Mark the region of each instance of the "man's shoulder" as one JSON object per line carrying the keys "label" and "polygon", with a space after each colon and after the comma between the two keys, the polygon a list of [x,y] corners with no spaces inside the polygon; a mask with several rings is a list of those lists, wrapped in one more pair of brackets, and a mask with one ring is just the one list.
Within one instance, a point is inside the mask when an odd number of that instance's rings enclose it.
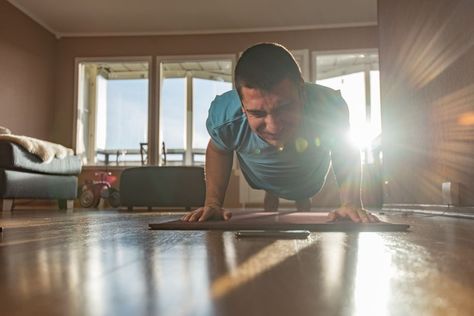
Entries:
{"label": "man's shoulder", "polygon": [[323,101],[330,102],[338,102],[341,98],[341,94],[339,90],[335,90],[331,88],[317,84],[313,83],[305,82],[305,91],[307,96],[310,101],[325,102]]}
{"label": "man's shoulder", "polygon": [[241,103],[240,99],[236,90],[235,89],[224,93],[224,94],[216,96],[212,102],[209,111],[208,119],[212,123],[213,127],[216,127],[230,123],[242,118],[243,114],[241,107]]}
{"label": "man's shoulder", "polygon": [[232,90],[220,95],[218,95],[211,104],[206,124],[207,129],[215,145],[216,145],[223,150],[230,151],[235,150],[241,143],[247,129],[246,118],[241,108],[241,104],[240,99],[236,90]]}
{"label": "man's shoulder", "polygon": [[348,108],[346,103],[342,97],[341,92],[321,85],[310,83],[305,83],[305,89],[307,101],[305,108],[306,113],[311,117],[318,117],[319,120],[326,120],[331,122],[340,121],[345,121],[348,116]]}

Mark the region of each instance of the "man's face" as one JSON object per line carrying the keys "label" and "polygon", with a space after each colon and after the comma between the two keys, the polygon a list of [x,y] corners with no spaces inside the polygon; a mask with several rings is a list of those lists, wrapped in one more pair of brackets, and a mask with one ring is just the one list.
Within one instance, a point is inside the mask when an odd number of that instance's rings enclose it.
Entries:
{"label": "man's face", "polygon": [[280,82],[270,91],[264,91],[250,88],[242,87],[241,90],[243,110],[247,117],[250,128],[268,143],[277,147],[282,147],[295,138],[296,131],[300,124],[303,110],[303,106],[302,87],[286,79]]}

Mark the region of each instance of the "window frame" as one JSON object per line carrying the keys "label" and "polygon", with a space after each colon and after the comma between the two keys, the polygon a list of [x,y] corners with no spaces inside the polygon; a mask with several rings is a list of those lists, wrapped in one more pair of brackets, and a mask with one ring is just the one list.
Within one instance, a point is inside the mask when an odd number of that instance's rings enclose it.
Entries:
{"label": "window frame", "polygon": [[[162,63],[173,63],[192,62],[218,60],[227,60],[231,61],[231,76],[233,79],[234,70],[237,59],[237,54],[200,54],[198,55],[168,55],[156,56],[155,60],[156,74],[156,86],[155,103],[157,106],[154,125],[157,136],[153,145],[157,149],[157,154],[151,163],[157,165],[161,165],[163,162],[163,156],[161,143],[162,141],[160,131],[161,117],[161,93],[163,80],[162,73]],[[186,110],[185,117],[185,142],[183,166],[187,166],[192,165],[193,159],[193,153],[189,152],[188,148],[192,148],[193,132],[193,114],[191,109],[191,113]],[[189,102],[191,102],[191,106],[192,108],[192,95],[186,97],[186,107],[190,107]],[[234,83],[232,79],[232,89],[234,89]],[[189,86],[186,91],[189,91]]]}
{"label": "window frame", "polygon": [[309,53],[309,49],[299,49],[297,50],[289,50],[294,57],[297,62],[300,61],[301,63],[299,64],[302,76],[305,82],[310,80],[310,68]]}
{"label": "window frame", "polygon": [[[367,54],[376,53],[379,58],[379,48],[362,48],[360,49],[348,49],[338,50],[316,51],[311,51],[311,62],[312,66],[311,77],[311,82],[316,84],[317,78],[317,60],[318,56],[333,55],[356,54]],[[370,72],[376,70],[380,72],[380,59],[377,69],[372,69],[372,67],[366,67],[364,70],[365,88],[366,110],[365,108],[366,116],[366,120],[372,121],[372,117],[373,109],[372,111],[371,90],[371,85]],[[365,157],[372,157],[373,155],[372,150],[368,148],[363,149],[365,150],[361,150],[361,154]],[[367,165],[367,163],[371,164],[373,159],[363,159],[362,163]],[[380,145],[381,144],[377,143],[371,148],[380,151]],[[381,135],[383,131],[383,127],[381,127]],[[382,104],[379,105],[382,107]]]}
{"label": "window frame", "polygon": [[[125,63],[144,62],[148,63],[148,106],[147,133],[148,143],[153,137],[153,128],[152,121],[154,104],[153,106],[153,87],[154,83],[153,68],[153,56],[112,56],[110,57],[76,57],[74,60],[74,91],[73,114],[73,122],[72,145],[73,150],[77,155],[77,139],[78,133],[77,133],[79,114],[79,101],[80,67],[81,63],[117,63],[121,62]],[[102,164],[92,163],[88,162],[85,166],[86,167],[102,166]],[[150,157],[148,154],[148,164],[150,161]]]}

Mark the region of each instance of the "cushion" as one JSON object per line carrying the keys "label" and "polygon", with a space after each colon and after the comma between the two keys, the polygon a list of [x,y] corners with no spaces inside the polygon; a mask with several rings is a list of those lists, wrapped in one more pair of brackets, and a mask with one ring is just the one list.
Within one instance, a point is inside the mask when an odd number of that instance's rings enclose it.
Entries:
{"label": "cushion", "polygon": [[6,141],[0,141],[0,168],[7,169],[20,170],[39,173],[61,175],[78,175],[81,171],[82,164],[79,156],[68,156],[63,159],[55,158],[49,163],[43,163],[41,159],[35,155],[33,155],[17,144]]}
{"label": "cushion", "polygon": [[59,199],[74,199],[77,195],[77,177],[70,175],[50,175],[17,171],[0,169],[0,197],[5,198]]}

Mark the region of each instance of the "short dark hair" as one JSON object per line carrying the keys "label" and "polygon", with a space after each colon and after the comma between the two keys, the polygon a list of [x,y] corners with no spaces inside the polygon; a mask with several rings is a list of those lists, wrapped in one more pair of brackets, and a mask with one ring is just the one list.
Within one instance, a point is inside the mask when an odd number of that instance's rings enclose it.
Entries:
{"label": "short dark hair", "polygon": [[301,71],[292,54],[282,45],[275,43],[260,43],[245,50],[237,63],[234,73],[234,80],[235,86],[240,97],[242,99],[241,91],[242,87],[257,89],[265,91],[269,91],[284,79],[288,79],[298,85],[304,82],[301,73]]}

